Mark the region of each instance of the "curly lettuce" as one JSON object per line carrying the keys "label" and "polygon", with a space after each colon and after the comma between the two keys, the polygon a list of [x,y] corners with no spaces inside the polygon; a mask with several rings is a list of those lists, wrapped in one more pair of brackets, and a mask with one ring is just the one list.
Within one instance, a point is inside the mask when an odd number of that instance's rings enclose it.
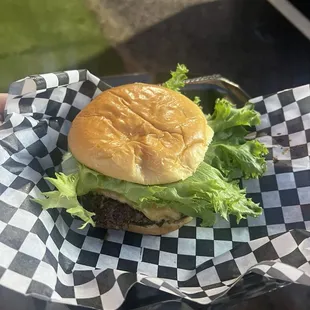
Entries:
{"label": "curly lettuce", "polygon": [[250,199],[245,196],[245,191],[240,189],[236,181],[228,182],[219,171],[206,163],[202,163],[194,174],[185,180],[170,184],[150,186],[141,185],[124,181],[106,176],[92,170],[80,164],[77,165],[77,173],[66,175],[62,173],[57,174],[55,179],[46,178],[56,187],[57,191],[45,193],[46,199],[35,199],[35,201],[41,204],[45,209],[54,208],[66,208],[68,212],[84,221],[83,227],[88,224],[96,226],[92,218],[95,214],[88,211],[78,202],[78,197],[98,189],[109,191],[127,201],[135,209],[140,210],[147,208],[154,208],[155,204],[157,208],[166,207],[170,207],[188,216],[197,217],[202,219],[202,226],[212,226],[215,222],[215,214],[217,213],[227,220],[230,215],[235,215],[238,222],[247,216],[259,216],[261,213],[261,208]]}
{"label": "curly lettuce", "polygon": [[68,213],[81,219],[84,223],[81,227],[81,229],[85,228],[87,224],[91,224],[92,226],[96,226],[92,218],[96,214],[88,211],[81,206],[78,200],[77,191],[77,185],[80,179],[78,174],[72,174],[66,175],[63,173],[56,173],[56,178],[44,178],[56,187],[57,190],[43,193],[46,199],[34,199],[32,200],[40,204],[41,204],[43,209],[60,208],[65,208]]}
{"label": "curly lettuce", "polygon": [[177,66],[176,71],[172,71],[170,72],[171,76],[171,78],[163,84],[163,86],[170,89],[175,91],[180,92],[181,88],[183,88],[185,85],[185,80],[187,79],[187,75],[186,75],[189,71],[185,65],[183,64],[177,64]]}
{"label": "curly lettuce", "polygon": [[215,133],[221,132],[234,127],[241,126],[254,126],[260,124],[260,114],[254,110],[254,104],[250,103],[246,103],[244,107],[237,109],[232,103],[225,99],[217,99],[215,105],[213,114],[207,116],[209,126],[211,126]]}
{"label": "curly lettuce", "polygon": [[256,178],[260,176],[265,172],[266,164],[264,156],[268,153],[266,147],[256,140],[248,141],[243,144],[231,144],[224,141],[216,141],[212,143],[205,157],[205,162],[209,163],[231,179],[242,177],[247,178]]}
{"label": "curly lettuce", "polygon": [[[183,64],[177,64],[177,66],[176,71],[172,71],[170,72],[171,76],[171,78],[163,84],[163,86],[169,89],[179,92],[181,92],[181,89],[185,86],[185,82],[187,78],[187,74],[189,71],[185,65]],[[201,101],[199,97],[195,95],[193,102],[199,106]]]}
{"label": "curly lettuce", "polygon": [[246,127],[260,124],[260,114],[254,110],[254,104],[248,103],[242,108],[238,109],[226,99],[218,99],[216,102],[214,113],[207,116],[208,123],[214,131],[214,136],[212,141],[205,156],[205,162],[220,170],[225,176],[231,179],[243,177],[247,179],[260,177],[266,171],[266,166],[265,155],[269,152],[263,144],[256,140],[247,140],[246,137],[248,133]]}

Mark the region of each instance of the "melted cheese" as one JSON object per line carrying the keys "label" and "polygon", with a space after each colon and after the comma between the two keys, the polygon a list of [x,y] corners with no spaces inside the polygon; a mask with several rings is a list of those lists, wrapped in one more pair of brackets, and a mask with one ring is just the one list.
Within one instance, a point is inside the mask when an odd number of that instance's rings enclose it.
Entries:
{"label": "melted cheese", "polygon": [[172,221],[178,220],[182,217],[181,213],[177,212],[177,211],[167,207],[166,208],[162,207],[158,208],[159,207],[154,207],[150,208],[147,208],[140,211],[148,218],[153,221],[158,222],[159,222],[163,220],[174,220]]}

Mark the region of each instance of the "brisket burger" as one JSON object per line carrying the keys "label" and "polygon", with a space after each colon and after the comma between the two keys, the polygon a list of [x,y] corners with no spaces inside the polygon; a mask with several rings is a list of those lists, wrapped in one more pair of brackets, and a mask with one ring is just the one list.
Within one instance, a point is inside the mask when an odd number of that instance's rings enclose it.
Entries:
{"label": "brisket burger", "polygon": [[[136,83],[112,88],[101,93],[80,112],[74,120],[68,136],[68,143],[70,151],[76,160],[83,165],[103,175],[132,183],[141,184],[146,186],[168,184],[184,180],[193,175],[198,167],[203,161],[209,144],[213,136],[213,130],[209,127],[205,116],[200,108],[192,100],[177,92],[161,86]],[[79,200],[85,209],[95,213],[94,220],[98,227],[121,229],[144,234],[164,234],[177,229],[193,219],[170,207],[157,207],[156,202],[150,207],[138,210],[124,196],[103,188],[98,188],[85,195],[80,196]]]}
{"label": "brisket burger", "polygon": [[196,96],[192,101],[179,92],[185,84],[187,67],[178,64],[176,71],[171,73],[171,78],[161,86],[138,83],[111,88],[101,93],[80,112],[73,121],[68,134],[69,152],[64,155],[60,171],[53,177],[44,178],[50,183],[55,186],[55,190],[43,193],[44,197],[38,197],[32,200],[42,205],[44,209],[63,208],[72,216],[82,221],[81,230],[87,226],[126,230],[139,233],[157,235],[164,234],[177,229],[195,218],[200,219],[199,226],[212,226],[220,217],[228,221],[232,215],[237,223],[248,216],[255,217],[262,215],[262,208],[246,195],[246,191],[239,186],[239,179],[257,178],[263,175],[267,168],[265,156],[268,152],[266,146],[253,137],[248,136],[248,127],[258,125],[260,121],[260,114],[254,110],[254,104],[246,102],[243,108],[237,108],[230,102],[224,98],[216,100],[213,113],[205,116],[199,106],[200,99]]}

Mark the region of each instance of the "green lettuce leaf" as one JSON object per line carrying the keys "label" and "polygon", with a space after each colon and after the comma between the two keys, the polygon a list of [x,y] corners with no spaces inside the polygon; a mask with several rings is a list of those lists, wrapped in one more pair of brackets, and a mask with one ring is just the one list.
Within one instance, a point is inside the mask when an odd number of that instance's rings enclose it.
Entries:
{"label": "green lettuce leaf", "polygon": [[[171,78],[163,84],[163,86],[172,90],[179,92],[185,85],[185,81],[187,78],[187,74],[189,71],[185,65],[183,64],[177,64],[177,66],[176,71],[171,71]],[[197,96],[195,96],[193,102],[199,106],[201,101],[199,97]]]}
{"label": "green lettuce leaf", "polygon": [[[235,215],[238,222],[247,216],[257,216],[261,214],[262,209],[250,199],[246,198],[245,194],[245,190],[239,190],[238,181],[228,182],[218,170],[203,162],[193,176],[184,181],[164,186],[163,190],[154,194],[152,198],[156,201],[156,205],[163,206],[168,206],[175,209],[184,214],[190,216],[197,217],[202,219],[202,226],[209,226],[214,224],[215,218],[215,213],[217,213],[222,217],[227,220],[229,215]],[[152,201],[149,199],[143,200],[142,207],[147,206]]]}
{"label": "green lettuce leaf", "polygon": [[236,181],[228,182],[218,170],[203,162],[199,167],[194,175],[183,181],[165,185],[147,186],[124,181],[105,176],[88,168],[83,165],[79,164],[77,174],[66,176],[62,174],[57,174],[55,179],[48,179],[59,190],[51,193],[45,193],[47,199],[36,199],[45,209],[60,207],[66,208],[69,213],[80,218],[85,222],[84,226],[88,223],[94,225],[92,218],[93,214],[84,209],[78,202],[77,197],[98,189],[106,190],[118,195],[127,201],[134,208],[141,210],[145,208],[154,208],[154,203],[157,208],[166,207],[170,207],[188,216],[197,217],[202,219],[202,226],[210,226],[214,224],[215,220],[215,214],[217,213],[227,220],[230,215],[235,215],[238,221],[247,216],[257,216],[261,214],[262,210],[259,206],[245,196],[245,191],[240,189]]}
{"label": "green lettuce leaf", "polygon": [[196,96],[195,96],[193,101],[195,104],[200,105],[201,100],[200,97]]}
{"label": "green lettuce leaf", "polygon": [[232,103],[225,99],[217,99],[216,102],[213,114],[207,116],[208,123],[213,130],[215,134],[219,132],[224,131],[230,128],[238,126],[254,126],[260,124],[260,114],[254,110],[254,105],[251,103],[247,103],[244,107],[239,109],[235,107]]}
{"label": "green lettuce leaf", "polygon": [[266,162],[264,157],[268,152],[267,148],[262,144],[256,140],[248,141],[243,144],[230,144],[226,142],[215,142],[211,144],[205,157],[205,162],[220,170],[224,175],[229,177],[230,179],[242,177],[247,178],[257,178],[265,172],[266,168]]}
{"label": "green lettuce leaf", "polygon": [[243,108],[238,109],[226,99],[218,99],[215,106],[215,110],[213,114],[207,116],[209,126],[211,126],[215,133],[212,141],[205,156],[205,162],[220,170],[224,175],[230,179],[241,178],[256,178],[262,175],[266,169],[265,155],[269,152],[263,144],[256,140],[247,140],[248,131],[245,126],[254,126],[260,124],[260,114],[254,110],[254,105],[248,102]]}
{"label": "green lettuce leaf", "polygon": [[186,75],[189,71],[185,65],[183,64],[177,64],[177,66],[176,71],[171,71],[171,78],[163,84],[163,86],[172,90],[179,92],[181,88],[183,88],[185,84],[185,80],[187,79],[187,75]]}
{"label": "green lettuce leaf", "polygon": [[79,217],[84,223],[80,228],[82,229],[88,224],[95,226],[94,220],[91,218],[96,214],[85,209],[79,203],[76,190],[79,179],[79,174],[74,174],[66,175],[62,173],[55,173],[56,178],[44,178],[56,187],[57,190],[43,193],[46,199],[34,199],[32,200],[42,205],[43,209],[60,208],[65,208],[67,212],[74,216]]}

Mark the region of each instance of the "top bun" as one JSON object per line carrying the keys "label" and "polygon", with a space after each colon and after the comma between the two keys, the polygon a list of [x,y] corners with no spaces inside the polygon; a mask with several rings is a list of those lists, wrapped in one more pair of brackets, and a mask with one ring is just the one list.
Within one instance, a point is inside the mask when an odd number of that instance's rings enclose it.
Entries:
{"label": "top bun", "polygon": [[86,166],[105,175],[130,182],[148,185],[170,183],[185,179],[193,174],[203,159],[208,146],[213,136],[213,131],[207,124],[206,118],[198,106],[182,94],[160,86],[138,83],[112,88],[101,93],[82,110],[73,121],[68,138],[69,148],[76,159]]}

